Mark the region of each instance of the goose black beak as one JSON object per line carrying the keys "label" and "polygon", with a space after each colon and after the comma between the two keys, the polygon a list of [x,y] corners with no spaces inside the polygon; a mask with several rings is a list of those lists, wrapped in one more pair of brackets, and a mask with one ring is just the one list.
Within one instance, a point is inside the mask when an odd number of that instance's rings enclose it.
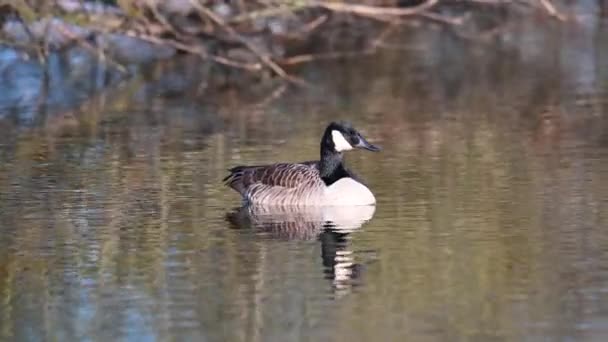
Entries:
{"label": "goose black beak", "polygon": [[359,142],[355,147],[368,150],[374,152],[382,151],[381,150],[381,148],[370,143],[361,136],[359,136]]}

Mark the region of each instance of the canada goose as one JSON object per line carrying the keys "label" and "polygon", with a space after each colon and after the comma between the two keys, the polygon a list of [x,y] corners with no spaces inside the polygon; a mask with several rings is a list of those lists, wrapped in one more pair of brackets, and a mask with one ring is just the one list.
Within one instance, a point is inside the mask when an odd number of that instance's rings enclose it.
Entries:
{"label": "canada goose", "polygon": [[340,122],[332,122],[327,127],[322,137],[320,147],[320,160],[297,163],[284,163],[255,166],[239,166],[229,169],[230,173],[224,180],[229,186],[241,194],[246,203],[255,204],[297,206],[340,205],[371,205],[376,203],[374,195],[353,173],[346,169],[343,163],[343,152],[357,147],[371,151],[377,151],[381,149],[366,141],[363,136],[348,123]]}

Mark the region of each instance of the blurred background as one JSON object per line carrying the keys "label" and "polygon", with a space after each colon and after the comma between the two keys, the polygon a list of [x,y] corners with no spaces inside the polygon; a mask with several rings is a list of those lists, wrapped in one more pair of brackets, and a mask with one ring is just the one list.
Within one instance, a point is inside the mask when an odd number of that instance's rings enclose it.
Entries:
{"label": "blurred background", "polygon": [[[34,1],[18,0],[0,4],[0,340],[42,340],[366,341],[373,340],[458,341],[605,341],[608,337],[608,93],[608,2],[603,0],[557,1],[444,0],[414,1]],[[320,135],[332,120],[348,120],[372,142],[383,147],[382,153],[352,152],[345,157],[349,166],[367,183],[379,202],[374,210],[351,212],[256,212],[240,209],[239,195],[221,183],[229,168],[238,165],[318,159]]]}

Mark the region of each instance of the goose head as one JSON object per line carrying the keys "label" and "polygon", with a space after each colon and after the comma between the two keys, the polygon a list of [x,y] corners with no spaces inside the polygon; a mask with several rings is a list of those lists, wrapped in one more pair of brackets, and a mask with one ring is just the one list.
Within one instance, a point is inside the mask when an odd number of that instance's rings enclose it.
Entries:
{"label": "goose head", "polygon": [[332,122],[327,127],[323,136],[321,144],[321,150],[323,150],[339,153],[357,148],[375,152],[381,151],[380,147],[374,145],[370,143],[355,129],[349,123],[343,122]]}

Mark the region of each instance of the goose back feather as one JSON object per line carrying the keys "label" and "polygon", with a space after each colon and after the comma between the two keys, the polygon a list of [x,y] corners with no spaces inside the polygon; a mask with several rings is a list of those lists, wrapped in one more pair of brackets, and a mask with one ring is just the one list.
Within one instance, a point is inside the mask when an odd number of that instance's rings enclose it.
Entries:
{"label": "goose back feather", "polygon": [[239,166],[229,169],[230,173],[224,180],[229,186],[241,194],[245,200],[250,203],[290,205],[312,203],[317,203],[321,200],[325,184],[321,178],[317,162],[305,162],[301,163],[283,163],[255,166]]}

